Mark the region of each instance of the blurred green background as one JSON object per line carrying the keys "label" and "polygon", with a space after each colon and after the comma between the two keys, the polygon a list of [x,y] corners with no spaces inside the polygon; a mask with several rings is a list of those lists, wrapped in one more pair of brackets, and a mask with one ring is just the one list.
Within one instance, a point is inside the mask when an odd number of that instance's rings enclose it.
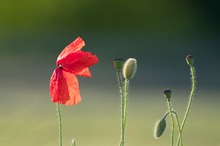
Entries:
{"label": "blurred green background", "polygon": [[81,103],[71,107],[61,106],[63,115],[64,145],[70,145],[71,139],[75,138],[78,146],[111,146],[119,144],[120,130],[120,101],[115,73],[112,63],[113,59],[117,57],[127,58],[132,57],[136,58],[138,62],[138,69],[135,78],[131,80],[128,120],[126,135],[126,146],[143,145],[149,145],[160,146],[169,145],[169,127],[161,140],[155,140],[152,135],[154,123],[164,114],[167,109],[165,100],[162,93],[165,88],[170,88],[173,92],[173,104],[181,120],[186,106],[190,88],[190,80],[189,69],[184,60],[186,55],[190,54],[194,55],[197,74],[197,82],[198,86],[192,109],[184,133],[184,145],[205,146],[209,145],[220,146],[219,138],[220,122],[219,113],[220,109],[219,105],[220,65],[219,49],[220,45],[219,36],[220,14],[218,1],[198,0],[181,0],[177,1],[173,0],[139,1],[123,0],[117,1],[87,0],[83,1],[77,0],[40,0],[36,1],[22,0],[1,0],[0,5],[0,56],[1,60],[0,83],[0,129],[0,145],[9,146],[21,145],[26,146],[50,146],[58,145],[58,134],[55,104],[51,102],[48,90],[50,76],[55,68],[56,58],[63,48],[79,36],[85,40],[86,45],[83,49],[98,55],[100,63],[90,68],[94,78],[88,79],[79,77],[81,93],[83,99]]}

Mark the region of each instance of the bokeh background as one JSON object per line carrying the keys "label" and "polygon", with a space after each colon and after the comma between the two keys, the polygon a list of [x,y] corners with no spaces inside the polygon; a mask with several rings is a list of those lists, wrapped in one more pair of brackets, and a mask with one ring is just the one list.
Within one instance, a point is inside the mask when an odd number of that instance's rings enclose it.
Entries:
{"label": "bokeh background", "polygon": [[138,62],[138,69],[135,78],[131,81],[126,142],[126,146],[143,145],[149,145],[160,146],[169,145],[170,123],[167,130],[160,140],[155,140],[152,135],[154,123],[167,111],[166,102],[162,93],[165,88],[170,88],[173,92],[172,100],[174,108],[179,114],[180,119],[182,119],[190,89],[190,80],[189,69],[184,60],[186,55],[190,54],[194,55],[197,74],[197,89],[192,109],[184,131],[184,145],[199,146],[220,146],[219,140],[220,120],[219,116],[220,90],[219,67],[220,55],[219,50],[220,14],[218,1],[209,0],[165,0],[148,1],[116,0],[107,1],[99,0],[87,0],[83,1],[77,0],[40,0],[36,1],[22,0],[1,0],[0,5],[0,58],[1,62],[0,81],[0,145],[9,146],[21,145],[26,146],[50,146],[58,145],[58,130],[55,104],[51,102],[48,90],[50,76],[55,68],[56,58],[63,48],[79,36],[85,40],[86,45],[83,49],[98,55],[100,63],[90,68],[94,78],[88,79],[79,77],[81,93],[83,99],[81,103],[71,107],[61,106],[63,118],[64,145],[70,145],[72,138],[76,138],[77,146],[99,146],[103,145],[108,146],[118,145],[120,136],[120,101],[115,71],[112,64],[113,58],[120,57],[126,59],[130,57],[136,58]]}

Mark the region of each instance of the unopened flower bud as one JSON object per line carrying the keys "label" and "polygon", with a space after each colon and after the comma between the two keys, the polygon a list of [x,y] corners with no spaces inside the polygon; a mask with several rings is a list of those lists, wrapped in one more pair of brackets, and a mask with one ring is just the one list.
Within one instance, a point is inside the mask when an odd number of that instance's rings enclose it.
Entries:
{"label": "unopened flower bud", "polygon": [[164,97],[169,100],[170,100],[172,91],[170,89],[166,89],[165,91],[164,89]]}
{"label": "unopened flower bud", "polygon": [[125,79],[130,79],[134,77],[137,69],[137,62],[135,58],[129,58],[129,60],[128,58],[124,64],[123,69],[123,75]]}
{"label": "unopened flower bud", "polygon": [[115,71],[119,71],[122,70],[124,62],[125,61],[121,58],[117,58],[116,59],[115,58],[113,62],[114,68],[117,70]]}
{"label": "unopened flower bud", "polygon": [[154,137],[157,139],[163,134],[166,128],[166,122],[165,118],[164,118],[160,120],[155,124],[154,133]]}
{"label": "unopened flower bud", "polygon": [[194,64],[194,60],[192,55],[187,55],[185,59],[188,65],[193,66]]}

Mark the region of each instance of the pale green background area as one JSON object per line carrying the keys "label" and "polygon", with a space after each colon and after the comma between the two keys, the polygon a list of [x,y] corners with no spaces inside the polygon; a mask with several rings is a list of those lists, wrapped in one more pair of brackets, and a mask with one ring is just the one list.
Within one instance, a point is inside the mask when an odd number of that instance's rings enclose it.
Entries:
{"label": "pale green background area", "polygon": [[72,138],[76,139],[78,146],[110,146],[119,144],[120,132],[120,101],[115,72],[112,64],[113,58],[120,57],[125,58],[134,57],[138,60],[138,68],[136,76],[131,81],[127,131],[126,132],[126,146],[143,145],[149,145],[160,146],[169,145],[170,126],[169,122],[165,135],[159,140],[155,140],[152,135],[154,123],[167,111],[166,102],[162,93],[165,88],[170,88],[173,92],[173,104],[181,120],[186,106],[190,88],[190,80],[189,69],[184,60],[187,54],[193,54],[195,61],[198,86],[184,134],[184,146],[195,146],[219,146],[219,124],[220,120],[219,115],[219,84],[219,60],[219,15],[218,2],[212,1],[176,1],[172,0],[164,1],[160,0],[156,1],[103,1],[99,0],[91,1],[68,0],[64,1],[58,0],[43,0],[39,1],[17,0],[2,0],[0,4],[0,58],[1,62],[0,81],[0,129],[0,145],[9,146],[21,145],[26,146],[51,146],[58,145],[58,131],[55,104],[51,102],[48,89],[50,76],[55,68],[56,59],[61,50],[72,41],[80,35],[85,41],[86,46],[82,49],[96,54],[101,61],[90,69],[94,77],[90,79],[79,77],[82,100],[80,104],[71,107],[61,106],[63,116],[64,140],[64,145],[70,145]]}

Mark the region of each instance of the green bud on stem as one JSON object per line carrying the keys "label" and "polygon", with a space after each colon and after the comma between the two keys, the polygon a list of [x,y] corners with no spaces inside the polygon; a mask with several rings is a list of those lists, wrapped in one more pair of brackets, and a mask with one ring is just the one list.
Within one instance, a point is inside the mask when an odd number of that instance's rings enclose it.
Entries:
{"label": "green bud on stem", "polygon": [[129,60],[128,58],[124,64],[123,69],[123,75],[125,79],[130,79],[134,77],[137,69],[137,62],[135,58],[129,58]]}
{"label": "green bud on stem", "polygon": [[193,66],[194,64],[194,59],[192,55],[187,55],[185,59],[188,65]]}
{"label": "green bud on stem", "polygon": [[124,62],[125,61],[121,58],[116,58],[115,60],[114,58],[113,64],[116,71],[118,71],[122,70]]}
{"label": "green bud on stem", "polygon": [[170,89],[166,89],[165,91],[164,89],[164,97],[168,100],[170,100],[172,91]]}

